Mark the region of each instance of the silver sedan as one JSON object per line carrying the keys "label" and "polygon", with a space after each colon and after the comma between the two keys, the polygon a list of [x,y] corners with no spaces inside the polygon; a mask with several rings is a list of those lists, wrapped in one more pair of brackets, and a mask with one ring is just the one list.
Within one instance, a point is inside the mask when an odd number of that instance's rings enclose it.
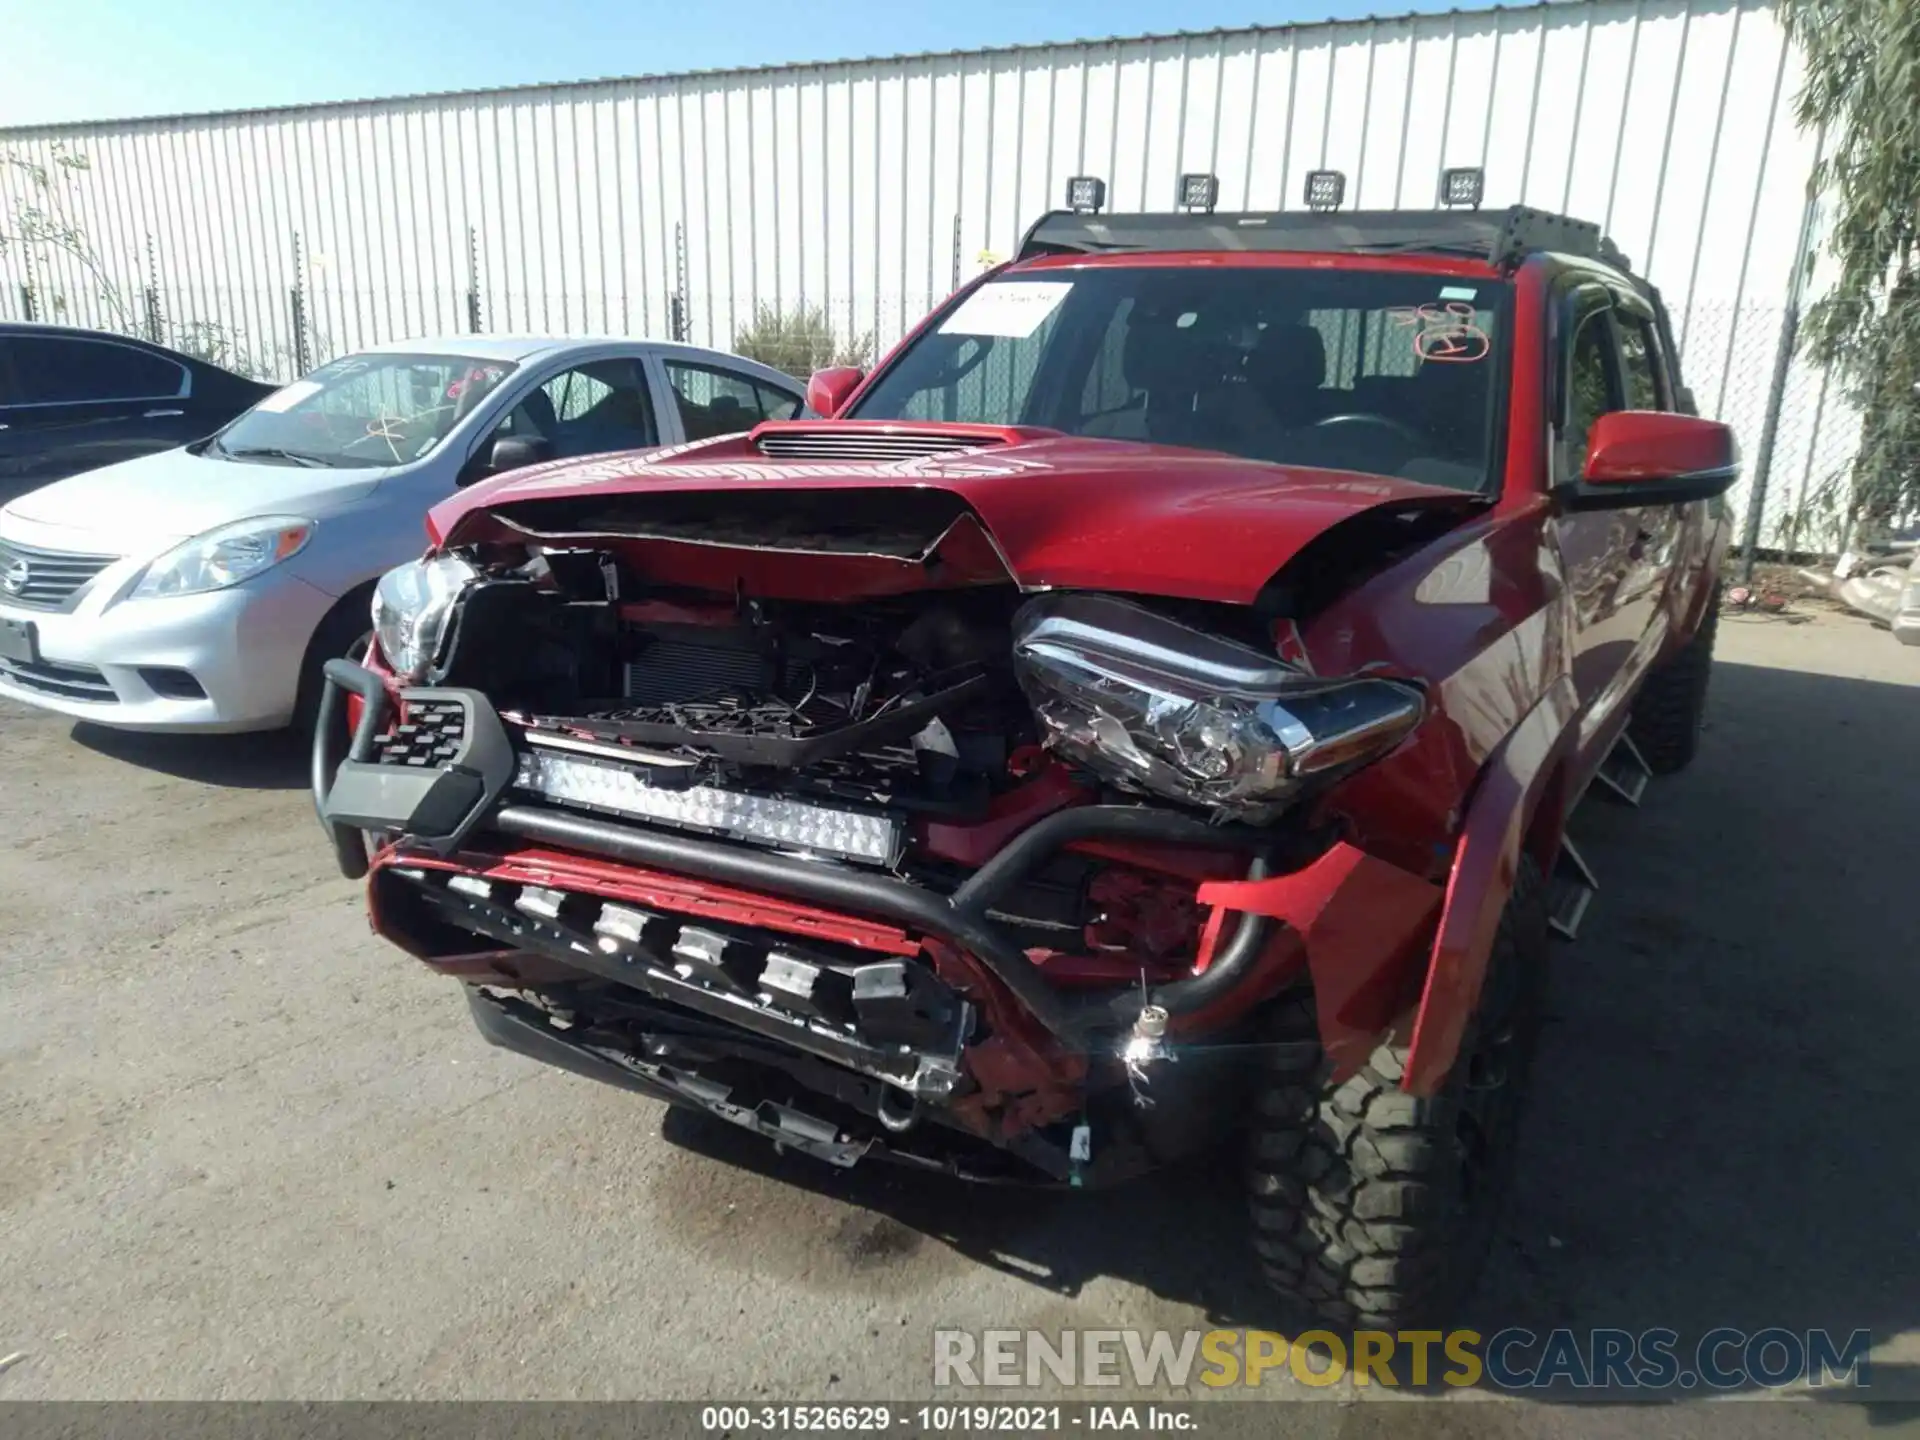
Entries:
{"label": "silver sedan", "polygon": [[681,443],[792,416],[803,405],[800,381],[738,356],[659,342],[460,336],[401,342],[337,359],[264,399],[209,439],[92,471],[31,492],[0,509],[0,696],[102,724],[155,731],[218,732],[266,729],[307,721],[317,700],[319,668],[367,632],[370,590],[381,573],[421,553],[425,512],[458,487],[541,460]]}

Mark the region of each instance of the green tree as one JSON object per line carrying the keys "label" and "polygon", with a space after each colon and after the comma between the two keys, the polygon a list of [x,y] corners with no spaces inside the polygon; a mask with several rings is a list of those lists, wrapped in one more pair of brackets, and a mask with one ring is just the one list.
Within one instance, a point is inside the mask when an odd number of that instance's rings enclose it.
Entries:
{"label": "green tree", "polygon": [[1804,335],[1806,353],[1845,381],[1864,416],[1862,447],[1853,465],[1855,512],[1871,523],[1920,507],[1920,278],[1920,5],[1911,0],[1781,0],[1781,13],[1789,34],[1806,55],[1806,80],[1796,105],[1802,125],[1822,128],[1830,143],[1815,180],[1833,208],[1827,247],[1838,267],[1836,282],[1808,311]]}
{"label": "green tree", "polygon": [[[42,162],[13,150],[0,150],[0,169],[14,171],[24,182],[24,195],[0,215],[0,257],[19,252],[27,263],[28,273],[51,277],[47,259],[52,252],[66,256],[94,288],[101,305],[117,328],[133,330],[133,315],[125,297],[107,274],[104,264],[83,229],[68,217],[69,187],[75,177],[91,169],[87,156],[56,140],[50,146],[51,160]],[[64,315],[72,301],[48,278],[35,286],[48,317]]]}
{"label": "green tree", "polygon": [[289,371],[292,358],[286,347],[263,347],[250,341],[243,326],[187,318],[173,323],[167,336],[151,334],[136,310],[137,299],[115,282],[84,228],[71,217],[75,204],[74,188],[93,167],[87,155],[56,139],[50,146],[50,158],[44,162],[11,149],[0,149],[0,171],[12,171],[21,178],[19,199],[0,211],[0,258],[15,253],[22,255],[42,319],[71,319],[75,298],[62,290],[54,275],[53,256],[65,256],[68,269],[76,269],[97,296],[99,321],[110,329],[164,340],[177,350],[253,378],[268,379]]}
{"label": "green tree", "polygon": [[872,333],[857,335],[841,345],[823,307],[799,303],[784,311],[763,303],[756,306],[752,322],[734,335],[734,352],[803,379],[816,370],[833,366],[867,366],[874,346]]}

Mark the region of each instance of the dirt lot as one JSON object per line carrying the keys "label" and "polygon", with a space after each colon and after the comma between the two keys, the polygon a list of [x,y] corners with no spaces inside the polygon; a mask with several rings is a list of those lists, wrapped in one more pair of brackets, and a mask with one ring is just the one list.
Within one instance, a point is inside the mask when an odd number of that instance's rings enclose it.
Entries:
{"label": "dirt lot", "polygon": [[[755,1169],[722,1164],[652,1104],[484,1047],[455,993],[368,936],[357,889],[332,872],[302,785],[302,759],[274,743],[145,741],[0,708],[0,908],[0,1354],[26,1353],[0,1376],[0,1397],[895,1397],[927,1392],[931,1327],[1169,1327],[1267,1320],[1244,1258],[1236,1198],[1221,1176],[1192,1176],[1096,1197],[964,1192],[868,1172],[843,1178],[743,1151]],[[1870,1327],[1878,1343],[1875,1388],[1916,1394],[1920,1301],[1912,1263],[1920,1231],[1914,797],[1920,794],[1920,656],[1856,621],[1823,615],[1807,625],[1728,619],[1704,759],[1634,812],[1590,806],[1579,828],[1603,887],[1579,944],[1558,950],[1553,1021],[1521,1158],[1522,1182],[1475,1309],[1489,1326]],[[1862,1433],[1893,1417],[1844,1406],[1767,1406],[1767,1425]],[[1355,1434],[1384,1422],[1335,1405],[1295,1415],[1308,1432]],[[1593,1413],[1517,1405],[1528,1429],[1587,1429]],[[1686,1433],[1685,1412],[1664,1411],[1621,1433]]]}

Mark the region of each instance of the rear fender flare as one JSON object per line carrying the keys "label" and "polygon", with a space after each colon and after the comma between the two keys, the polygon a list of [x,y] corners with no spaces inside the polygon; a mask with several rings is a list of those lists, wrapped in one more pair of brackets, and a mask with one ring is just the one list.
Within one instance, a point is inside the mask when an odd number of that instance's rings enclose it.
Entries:
{"label": "rear fender flare", "polygon": [[1576,697],[1570,680],[1564,677],[1552,685],[1487,762],[1465,813],[1435,937],[1424,988],[1415,1015],[1402,1088],[1415,1094],[1431,1094],[1441,1086],[1453,1066],[1478,999],[1494,937],[1517,876],[1520,857],[1540,805],[1549,798],[1576,739]]}

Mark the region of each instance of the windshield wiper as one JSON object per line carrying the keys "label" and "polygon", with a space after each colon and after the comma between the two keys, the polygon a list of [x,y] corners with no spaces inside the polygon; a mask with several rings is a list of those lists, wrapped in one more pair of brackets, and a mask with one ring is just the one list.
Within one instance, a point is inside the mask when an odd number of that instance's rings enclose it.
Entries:
{"label": "windshield wiper", "polygon": [[221,455],[233,459],[284,459],[309,468],[334,468],[333,462],[317,455],[274,447],[231,447],[218,443],[218,450]]}

